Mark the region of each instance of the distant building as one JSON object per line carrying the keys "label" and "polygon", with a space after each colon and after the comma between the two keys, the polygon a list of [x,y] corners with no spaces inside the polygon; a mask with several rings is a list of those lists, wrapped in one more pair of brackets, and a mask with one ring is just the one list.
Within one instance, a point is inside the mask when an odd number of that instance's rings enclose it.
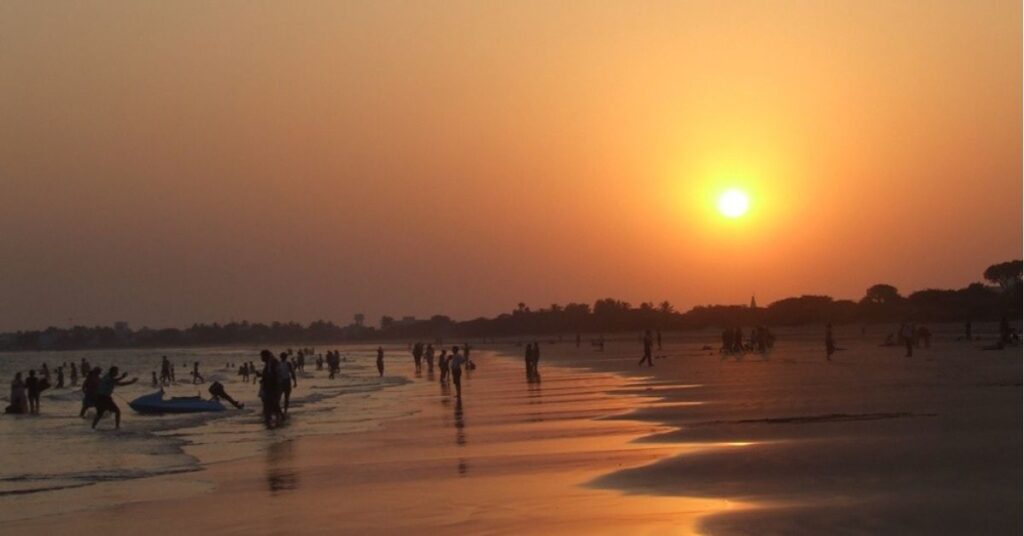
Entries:
{"label": "distant building", "polygon": [[365,317],[363,313],[358,313],[354,315],[354,324],[357,326],[363,326],[365,321]]}

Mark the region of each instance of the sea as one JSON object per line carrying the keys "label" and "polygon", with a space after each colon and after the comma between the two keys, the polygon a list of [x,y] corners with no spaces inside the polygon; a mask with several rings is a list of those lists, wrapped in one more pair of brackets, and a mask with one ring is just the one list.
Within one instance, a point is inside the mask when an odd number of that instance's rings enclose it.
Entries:
{"label": "sea", "polygon": [[[259,347],[144,349],[8,353],[0,355],[0,378],[4,383],[3,404],[6,408],[14,373],[36,369],[37,373],[45,363],[51,372],[51,386],[56,384],[56,368],[66,364],[64,388],[51,387],[42,393],[39,415],[1,415],[0,424],[0,522],[51,513],[94,507],[96,503],[113,499],[109,493],[130,493],[130,487],[112,485],[163,475],[197,472],[205,465],[249,457],[300,436],[353,433],[374,428],[417,411],[400,392],[411,382],[402,374],[377,375],[375,345],[315,347],[317,354],[336,349],[342,354],[341,374],[329,380],[327,370],[317,371],[313,358],[306,358],[305,371],[298,374],[298,386],[292,393],[287,425],[268,431],[261,419],[258,384],[244,381],[238,369],[245,362],[259,363]],[[227,393],[245,406],[237,410],[225,402],[225,412],[177,415],[144,415],[133,412],[127,402],[160,389],[152,385],[152,372],[158,373],[163,355],[175,365],[177,383],[164,389],[167,396],[198,396],[210,398],[207,388],[214,379],[223,384]],[[115,431],[112,413],[107,415],[94,431],[90,426],[95,410],[90,409],[85,418],[78,417],[82,399],[81,384],[71,385],[67,367],[84,359],[105,371],[115,365],[139,382],[115,389],[114,399],[122,411],[121,429]],[[389,345],[385,347],[385,365],[401,363],[403,371],[410,368],[411,358],[405,345]],[[193,384],[190,372],[197,361],[206,383]],[[198,490],[169,490],[169,493],[192,493]],[[285,348],[269,348],[279,354]]]}

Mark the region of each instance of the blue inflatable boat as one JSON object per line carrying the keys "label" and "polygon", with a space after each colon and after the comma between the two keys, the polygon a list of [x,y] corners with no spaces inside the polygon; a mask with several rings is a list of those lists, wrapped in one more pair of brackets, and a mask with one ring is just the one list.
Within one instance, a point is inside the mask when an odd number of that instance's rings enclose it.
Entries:
{"label": "blue inflatable boat", "polygon": [[173,397],[165,399],[163,390],[150,394],[141,396],[129,402],[129,406],[137,412],[144,414],[196,413],[203,412],[216,412],[225,411],[226,407],[217,400],[205,400],[198,396],[190,397]]}

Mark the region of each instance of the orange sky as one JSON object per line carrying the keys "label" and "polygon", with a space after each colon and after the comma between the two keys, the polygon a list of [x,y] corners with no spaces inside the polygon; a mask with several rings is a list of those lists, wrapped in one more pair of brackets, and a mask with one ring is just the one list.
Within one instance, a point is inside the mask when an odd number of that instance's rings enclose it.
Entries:
{"label": "orange sky", "polygon": [[[612,296],[633,302],[670,300],[683,310],[700,303],[742,303],[755,291],[761,303],[804,292],[856,298],[872,283],[889,282],[904,290],[965,286],[993,262],[1022,257],[1021,2],[917,2],[383,2],[2,2],[0,12],[0,330],[127,320],[137,326],[190,325],[193,321],[334,319],[443,313],[462,318],[511,310],[519,300],[535,307]],[[730,222],[715,213],[715,196],[730,185],[748,189],[753,203],[749,215]]]}

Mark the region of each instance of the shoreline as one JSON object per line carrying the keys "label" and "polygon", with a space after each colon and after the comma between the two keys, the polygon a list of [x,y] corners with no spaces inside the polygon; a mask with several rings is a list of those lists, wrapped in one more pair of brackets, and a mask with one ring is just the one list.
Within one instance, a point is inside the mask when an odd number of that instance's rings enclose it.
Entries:
{"label": "shoreline", "polygon": [[[670,432],[670,428],[628,418],[629,413],[648,398],[614,392],[638,384],[622,375],[585,371],[569,367],[550,367],[537,390],[525,389],[513,355],[489,349],[467,383],[462,410],[444,395],[431,395],[427,382],[413,383],[405,394],[413,404],[424,402],[421,413],[391,420],[372,432],[303,437],[273,444],[266,453],[242,459],[205,465],[196,476],[146,479],[153,487],[176,488],[179,481],[200,479],[209,483],[209,492],[114,505],[108,508],[13,522],[10,529],[40,530],[73,522],[87,532],[97,532],[109,515],[117,519],[116,533],[131,533],[160,518],[170,531],[199,527],[220,532],[266,533],[279,531],[247,522],[237,525],[220,521],[217,514],[241,501],[258,511],[284,503],[303,512],[302,524],[293,526],[301,533],[331,532],[341,529],[364,533],[400,531],[393,518],[373,513],[376,497],[406,503],[418,509],[407,519],[442,530],[545,533],[584,532],[614,533],[644,527],[659,531],[693,533],[702,515],[744,506],[730,500],[639,496],[591,486],[592,481],[614,470],[642,465],[687,451],[694,452],[716,447],[647,443],[641,440],[649,435]],[[424,496],[456,497],[472,489],[473,498],[456,519],[436,513]],[[341,513],[334,506],[322,512],[309,511],[306,503],[334,495],[345,497]],[[179,526],[160,512],[164,509],[190,512],[188,523]],[[488,511],[512,503],[528,509],[511,516],[506,509]],[[579,502],[569,517],[564,510],[567,497]],[[488,389],[486,399],[474,393],[473,383]]]}

